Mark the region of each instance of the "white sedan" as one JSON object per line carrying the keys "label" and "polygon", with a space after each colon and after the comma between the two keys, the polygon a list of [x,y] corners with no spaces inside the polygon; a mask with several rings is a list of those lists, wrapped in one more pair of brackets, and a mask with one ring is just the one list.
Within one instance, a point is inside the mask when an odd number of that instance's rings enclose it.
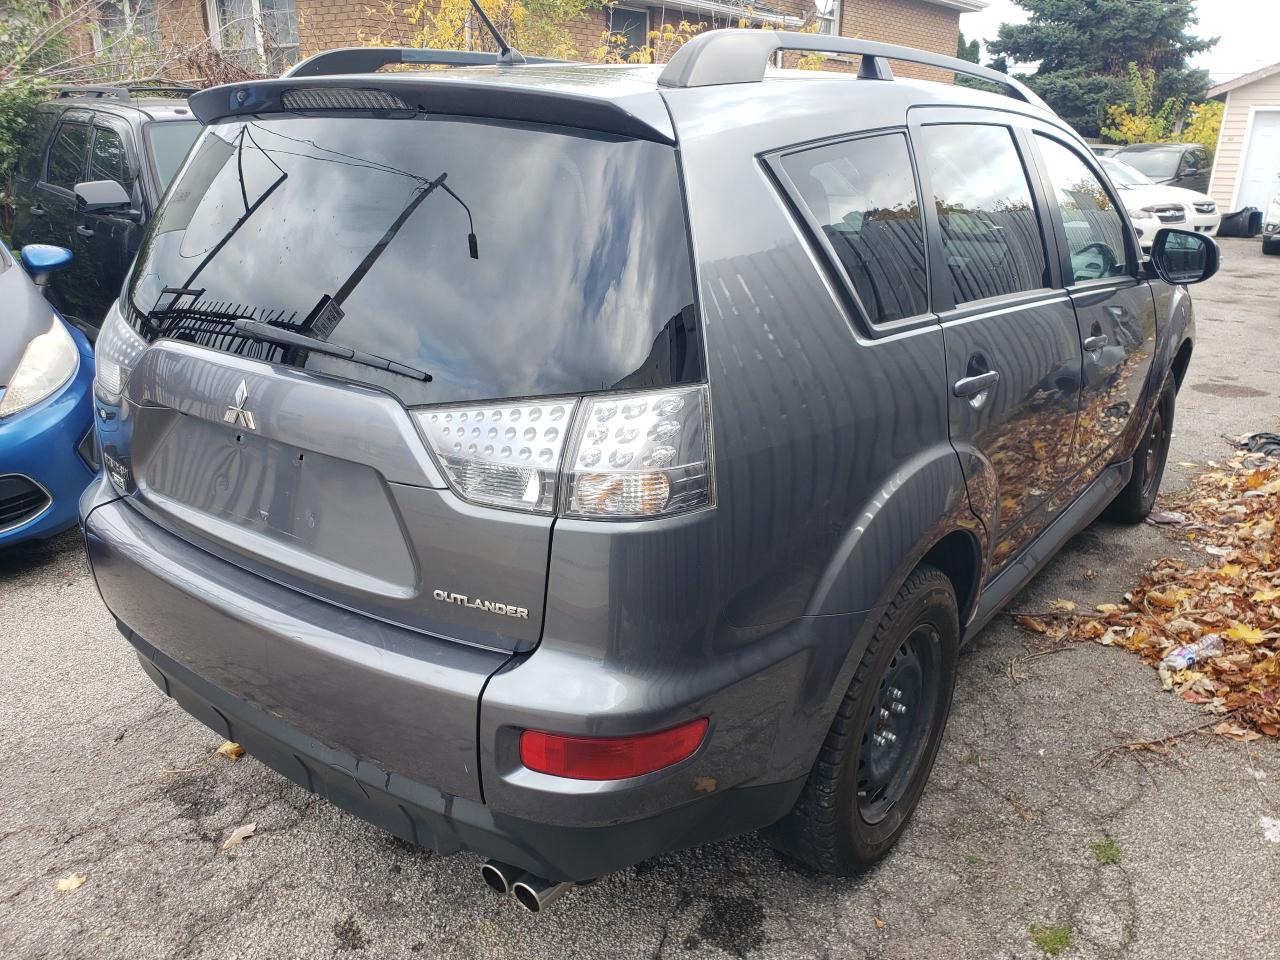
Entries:
{"label": "white sedan", "polygon": [[1121,200],[1125,205],[1134,224],[1144,251],[1149,250],[1159,229],[1170,226],[1214,236],[1220,226],[1221,216],[1213,199],[1205,194],[1181,188],[1156,184],[1135,168],[1115,158],[1101,157],[1099,161],[1113,183],[1121,192]]}

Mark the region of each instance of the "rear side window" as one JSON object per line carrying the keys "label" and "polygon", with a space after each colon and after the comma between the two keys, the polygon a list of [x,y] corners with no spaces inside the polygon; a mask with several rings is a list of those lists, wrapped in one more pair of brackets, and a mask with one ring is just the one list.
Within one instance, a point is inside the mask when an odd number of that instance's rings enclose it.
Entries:
{"label": "rear side window", "polygon": [[1037,134],[1037,143],[1046,168],[1062,220],[1070,255],[1073,279],[1077,282],[1125,275],[1128,271],[1124,223],[1101,182],[1075,153],[1060,143]]}
{"label": "rear side window", "polygon": [[56,121],[56,115],[46,110],[36,114],[30,135],[19,163],[19,178],[30,181],[36,181],[40,179],[44,159],[49,139]]}
{"label": "rear side window", "polygon": [[49,152],[45,181],[53,185],[72,191],[80,180],[89,139],[90,129],[87,124],[76,122],[64,122],[60,127]]}
{"label": "rear side window", "polygon": [[805,208],[842,267],[868,319],[874,323],[891,322],[924,313],[928,308],[924,242],[919,199],[905,135],[887,134],[823,146],[784,156],[781,162],[795,199]]}
{"label": "rear side window", "polygon": [[166,121],[149,123],[145,128],[145,135],[150,150],[161,191],[167,188],[201,129],[200,124],[194,121]]}
{"label": "rear side window", "polygon": [[1041,288],[1048,285],[1046,253],[1029,184],[1010,130],[999,125],[931,125],[922,128],[921,156],[929,171],[941,232],[942,246],[956,305]]}
{"label": "rear side window", "polygon": [[[704,376],[686,221],[674,150],[669,146],[541,126],[436,117],[390,118],[276,115],[207,127],[144,237],[128,294],[131,319],[146,338],[169,337],[383,387],[409,405],[555,395],[695,382]],[[349,360],[248,339],[233,324],[245,317],[392,360],[432,375],[430,383]],[[165,287],[195,291],[176,296]]]}
{"label": "rear side window", "polygon": [[129,157],[122,137],[116,130],[103,127],[96,127],[90,157],[89,180],[112,180],[121,184],[127,191],[131,191],[136,175],[131,169]]}

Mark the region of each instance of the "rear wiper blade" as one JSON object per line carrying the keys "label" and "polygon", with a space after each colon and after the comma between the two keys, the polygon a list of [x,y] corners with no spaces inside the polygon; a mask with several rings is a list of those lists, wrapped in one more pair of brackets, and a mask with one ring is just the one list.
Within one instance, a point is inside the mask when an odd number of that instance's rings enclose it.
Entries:
{"label": "rear wiper blade", "polygon": [[339,344],[273,326],[261,321],[244,318],[238,318],[233,321],[234,328],[242,334],[256,340],[296,347],[320,354],[347,360],[358,364],[431,383],[433,378],[430,374],[410,366]]}

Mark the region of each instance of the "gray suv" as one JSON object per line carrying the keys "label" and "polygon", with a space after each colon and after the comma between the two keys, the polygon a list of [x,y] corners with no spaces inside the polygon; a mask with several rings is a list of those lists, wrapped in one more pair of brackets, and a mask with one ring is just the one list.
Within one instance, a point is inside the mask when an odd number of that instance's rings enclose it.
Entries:
{"label": "gray suv", "polygon": [[[924,789],[949,712],[959,650],[1072,535],[1105,510],[1132,523],[1150,511],[1164,469],[1176,398],[1193,350],[1192,308],[1184,285],[1212,275],[1218,252],[1209,237],[1163,230],[1148,260],[1089,147],[1016,81],[968,63],[868,41],[734,29],[698,36],[663,67],[528,63],[375,73],[382,63],[472,63],[485,55],[390,49],[322,53],[283,78],[202,90],[189,103],[206,127],[149,227],[133,271],[97,342],[96,408],[104,474],[80,504],[89,555],[101,595],[151,678],[186,710],[284,775],[414,844],[487,855],[486,880],[537,910],[567,887],[671,850],[763,828],[782,852],[839,875],[870,866],[897,840]],[[862,54],[859,77],[768,68],[776,50]],[[1002,93],[893,78],[889,57],[974,74],[1002,85]]]}

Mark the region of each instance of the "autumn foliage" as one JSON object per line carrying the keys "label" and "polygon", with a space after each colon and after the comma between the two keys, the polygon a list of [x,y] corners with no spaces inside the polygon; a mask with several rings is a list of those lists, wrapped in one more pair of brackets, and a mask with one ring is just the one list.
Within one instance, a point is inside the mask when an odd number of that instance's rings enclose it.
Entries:
{"label": "autumn foliage", "polygon": [[1102,604],[1095,613],[1019,617],[1022,627],[1064,639],[1088,640],[1127,649],[1155,667],[1173,649],[1214,632],[1224,640],[1224,654],[1176,672],[1160,671],[1165,688],[1223,718],[1213,731],[1240,740],[1280,736],[1280,534],[1280,460],[1239,459],[1198,479],[1187,491],[1171,498],[1159,518],[1182,540],[1203,550],[1204,562],[1160,558],[1118,604]]}

